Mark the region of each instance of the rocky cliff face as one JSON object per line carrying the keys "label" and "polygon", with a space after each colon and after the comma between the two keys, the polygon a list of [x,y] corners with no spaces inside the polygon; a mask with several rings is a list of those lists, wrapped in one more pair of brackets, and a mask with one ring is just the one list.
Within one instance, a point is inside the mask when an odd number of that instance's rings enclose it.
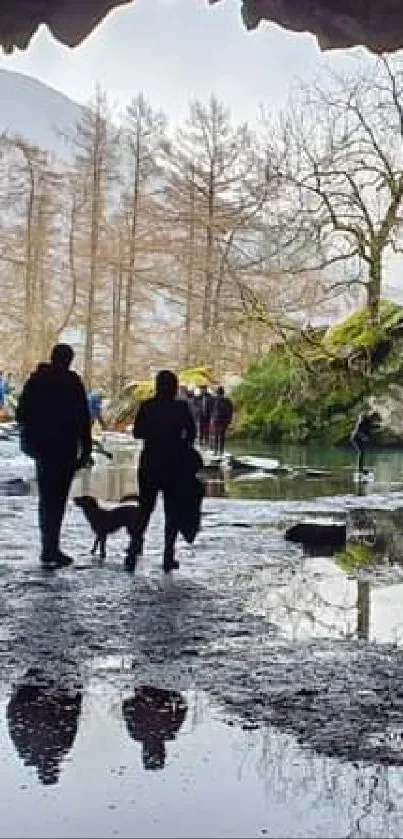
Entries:
{"label": "rocky cliff face", "polygon": [[0,42],[6,52],[11,52],[16,47],[20,49],[26,49],[33,35],[41,24],[45,23],[57,39],[69,46],[76,46],[87,37],[112,9],[127,4],[133,0],[1,0],[0,31]]}
{"label": "rocky cliff face", "polygon": [[371,409],[379,413],[380,419],[381,432],[380,436],[383,443],[393,443],[397,442],[402,443],[403,439],[403,382],[402,385],[396,384],[389,384],[383,393],[378,394],[369,400]]}
{"label": "rocky cliff face", "polygon": [[[322,49],[346,47],[361,44],[376,52],[396,50],[403,45],[403,0],[242,0],[243,21],[249,29],[255,28],[263,20],[268,20],[295,31],[309,31],[315,34]],[[35,31],[42,22],[47,24],[57,39],[70,46],[75,46],[85,39],[110,10],[135,0],[1,0],[0,42],[6,51],[11,51],[15,47],[25,49]],[[211,5],[226,0],[207,0]]]}
{"label": "rocky cliff face", "polygon": [[403,0],[328,0],[243,0],[242,14],[247,28],[254,28],[263,20],[268,20],[294,31],[309,31],[316,35],[321,49],[349,47],[362,43],[374,52],[389,51],[399,49],[403,44]]}

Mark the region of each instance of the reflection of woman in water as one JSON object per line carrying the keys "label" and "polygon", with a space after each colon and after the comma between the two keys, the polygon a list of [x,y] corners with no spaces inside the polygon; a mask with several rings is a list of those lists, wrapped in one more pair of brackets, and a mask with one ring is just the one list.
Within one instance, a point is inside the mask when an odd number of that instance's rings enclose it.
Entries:
{"label": "reflection of woman in water", "polygon": [[179,692],[162,689],[150,686],[141,686],[135,690],[134,696],[123,701],[122,709],[128,732],[132,739],[142,743],[142,757],[144,769],[156,770],[164,768],[166,755],[165,748],[165,741],[174,740],[185,719],[187,712],[187,703]]}
{"label": "reflection of woman in water", "polygon": [[20,757],[26,766],[37,768],[39,781],[46,786],[58,783],[61,763],[73,746],[77,732],[82,702],[82,692],[76,688],[63,686],[40,670],[30,669],[26,673],[22,682],[18,685],[7,706],[7,718],[9,735]]}

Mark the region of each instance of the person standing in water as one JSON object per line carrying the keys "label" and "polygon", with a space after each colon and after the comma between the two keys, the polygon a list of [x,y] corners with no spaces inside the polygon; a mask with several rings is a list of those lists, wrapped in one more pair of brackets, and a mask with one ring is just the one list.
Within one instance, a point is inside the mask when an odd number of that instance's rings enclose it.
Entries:
{"label": "person standing in water", "polygon": [[378,412],[361,412],[358,417],[350,437],[350,441],[357,454],[357,459],[356,470],[359,477],[366,475],[368,470],[365,467],[365,455],[374,430],[380,419]]}
{"label": "person standing in water", "polygon": [[211,430],[214,454],[220,456],[224,454],[226,436],[227,430],[232,420],[233,414],[233,402],[225,395],[224,386],[218,386],[214,400],[211,417]]}

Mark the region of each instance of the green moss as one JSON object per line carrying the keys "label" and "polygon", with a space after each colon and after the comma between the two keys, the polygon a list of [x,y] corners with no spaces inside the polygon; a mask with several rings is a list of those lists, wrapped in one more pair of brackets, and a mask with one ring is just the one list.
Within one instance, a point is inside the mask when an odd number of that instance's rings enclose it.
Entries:
{"label": "green moss", "polygon": [[[383,300],[380,307],[380,326],[374,329],[370,326],[367,308],[361,308],[318,338],[318,344],[314,347],[302,337],[298,339],[293,338],[287,346],[277,347],[249,368],[243,382],[234,392],[236,410],[235,421],[235,433],[244,437],[256,437],[268,441],[304,441],[318,439],[339,444],[347,442],[359,410],[367,406],[370,395],[382,395],[391,383],[403,380],[403,331],[396,328],[403,325],[403,306]],[[371,375],[366,373],[368,352],[370,352],[373,365]]]}
{"label": "green moss", "polygon": [[366,566],[375,560],[375,555],[373,549],[369,546],[351,541],[347,543],[346,550],[335,555],[335,562],[344,572],[349,574],[354,572],[361,567]]}
{"label": "green moss", "polygon": [[[153,379],[146,379],[127,385],[111,403],[105,413],[105,417],[108,425],[117,426],[133,421],[134,416],[140,403],[152,396],[155,388]],[[203,385],[212,386],[215,382],[214,372],[210,367],[196,367],[194,368],[186,368],[179,372],[179,382],[190,387],[200,387]]]}
{"label": "green moss", "polygon": [[331,352],[339,354],[341,350],[350,348],[363,349],[373,349],[386,334],[403,321],[403,308],[394,302],[382,300],[380,304],[379,316],[379,326],[374,327],[370,324],[369,311],[367,307],[361,307],[342,322],[330,328],[323,339],[323,345]]}
{"label": "green moss", "polygon": [[212,368],[206,367],[197,367],[193,368],[186,368],[180,371],[179,376],[179,380],[180,384],[196,387],[200,387],[204,385],[211,386],[215,384],[216,380]]}

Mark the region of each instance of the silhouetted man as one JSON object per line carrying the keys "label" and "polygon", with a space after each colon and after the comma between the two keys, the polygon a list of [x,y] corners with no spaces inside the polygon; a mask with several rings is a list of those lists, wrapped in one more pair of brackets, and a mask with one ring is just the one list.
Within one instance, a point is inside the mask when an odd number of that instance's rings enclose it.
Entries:
{"label": "silhouetted man", "polygon": [[231,400],[225,396],[224,387],[220,386],[217,389],[213,404],[211,419],[213,442],[213,447],[215,455],[221,455],[224,453],[226,433],[229,426],[232,420],[233,412],[233,405]]}
{"label": "silhouetted man", "polygon": [[83,384],[77,373],[69,369],[74,356],[72,348],[67,344],[60,343],[53,348],[50,363],[41,362],[25,384],[17,406],[16,417],[21,429],[21,448],[35,460],[39,495],[39,522],[42,543],[41,562],[48,567],[62,567],[70,564],[73,560],[61,551],[59,545],[61,527],[70,488],[76,469],[83,467],[89,462],[91,451],[91,423],[86,394]]}
{"label": "silhouetted man", "polygon": [[200,387],[200,394],[195,398],[194,403],[198,427],[198,439],[200,446],[208,446],[210,442],[210,429],[211,417],[213,406],[213,397],[209,392],[206,385]]}
{"label": "silhouetted man", "polygon": [[144,443],[139,462],[138,477],[141,510],[137,531],[128,549],[125,566],[128,571],[134,571],[137,557],[142,551],[144,534],[155,506],[159,490],[163,494],[165,517],[165,542],[163,562],[164,571],[168,572],[179,567],[179,563],[174,559],[175,544],[178,533],[182,531],[181,522],[186,498],[199,490],[194,476],[199,465],[197,453],[192,449],[196,432],[195,424],[188,405],[183,399],[177,399],[178,387],[177,375],[168,370],[161,370],[156,377],[156,389],[155,396],[145,401],[140,405],[133,427],[133,435]]}
{"label": "silhouetted man", "polygon": [[165,741],[174,740],[186,717],[187,711],[187,704],[181,693],[150,686],[141,686],[135,690],[134,696],[122,702],[122,710],[129,735],[134,740],[142,743],[142,757],[144,769],[149,770],[164,769],[166,756]]}
{"label": "silhouetted man", "polygon": [[58,782],[61,762],[71,749],[77,733],[82,701],[82,691],[62,686],[42,672],[33,669],[26,672],[23,680],[16,688],[7,706],[7,719],[9,735],[20,757],[27,767],[36,767],[39,779],[43,785],[53,785]]}
{"label": "silhouetted man", "polygon": [[357,453],[357,464],[356,468],[359,477],[365,475],[367,471],[364,464],[365,454],[373,433],[379,423],[380,417],[377,412],[362,412],[358,417],[350,437],[351,444]]}

